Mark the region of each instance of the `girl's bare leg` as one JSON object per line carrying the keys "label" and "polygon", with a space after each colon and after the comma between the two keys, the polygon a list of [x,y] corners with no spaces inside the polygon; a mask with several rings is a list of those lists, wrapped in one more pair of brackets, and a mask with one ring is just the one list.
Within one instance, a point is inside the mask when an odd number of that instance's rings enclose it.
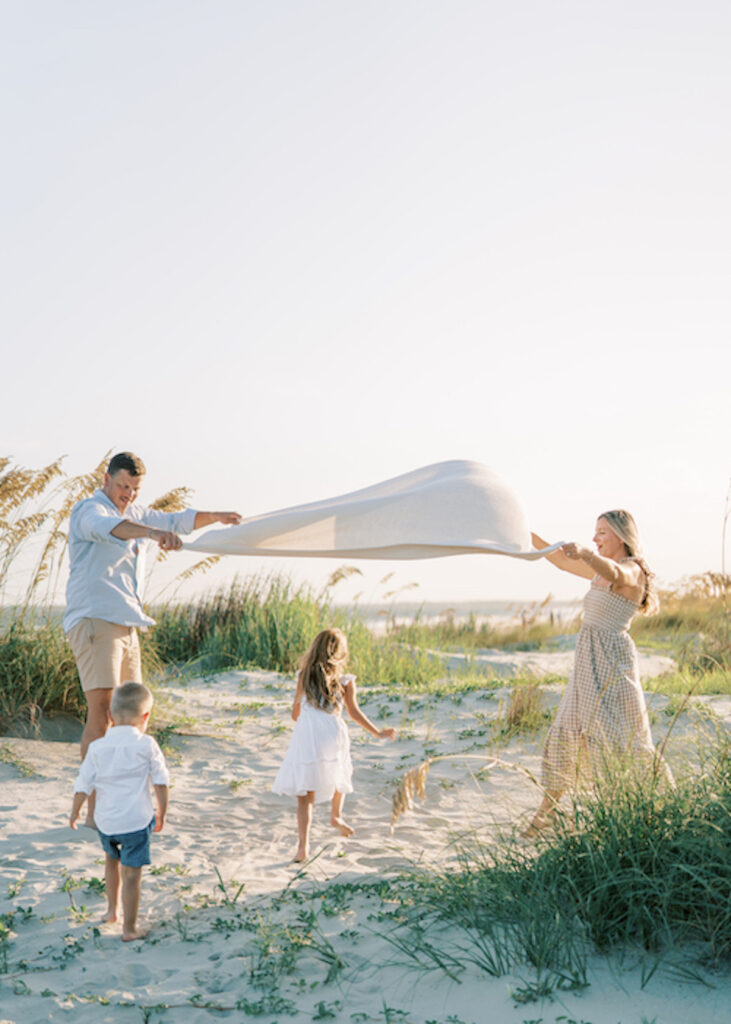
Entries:
{"label": "girl's bare leg", "polygon": [[142,868],[121,865],[122,881],[123,941],[131,941],[145,937],[146,931],[138,928],[137,921],[141,890]]}
{"label": "girl's bare leg", "polygon": [[120,864],[119,860],[111,858],[107,853],[105,864],[105,884],[108,906],[107,911],[101,921],[111,923],[116,922],[118,915],[118,906],[120,879]]}
{"label": "girl's bare leg", "polygon": [[331,810],[331,824],[339,831],[342,836],[348,837],[354,835],[354,829],[348,824],[344,820],[342,816],[342,809],[345,797],[345,794],[336,791],[333,796]]}
{"label": "girl's bare leg", "polygon": [[306,795],[297,797],[298,848],[293,861],[297,863],[303,862],[309,857],[309,838],[312,816],[312,811],[315,795],[314,791],[308,791]]}

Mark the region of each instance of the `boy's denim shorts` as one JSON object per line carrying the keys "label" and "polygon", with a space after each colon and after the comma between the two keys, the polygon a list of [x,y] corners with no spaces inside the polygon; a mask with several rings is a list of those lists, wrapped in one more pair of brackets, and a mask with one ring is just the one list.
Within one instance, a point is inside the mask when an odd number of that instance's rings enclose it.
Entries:
{"label": "boy's denim shorts", "polygon": [[107,835],[97,830],[102,847],[112,860],[121,860],[122,865],[138,868],[151,863],[150,856],[150,837],[155,825],[155,818],[154,816],[146,828],[133,832],[114,835]]}

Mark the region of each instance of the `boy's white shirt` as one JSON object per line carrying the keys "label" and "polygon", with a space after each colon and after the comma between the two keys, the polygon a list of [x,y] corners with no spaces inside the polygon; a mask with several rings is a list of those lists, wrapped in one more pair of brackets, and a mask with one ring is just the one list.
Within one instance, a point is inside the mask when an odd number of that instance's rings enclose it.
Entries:
{"label": "boy's white shirt", "polygon": [[74,791],[89,794],[96,790],[94,817],[98,829],[108,835],[117,835],[137,831],[146,827],[154,816],[151,785],[169,785],[169,775],[162,752],[155,740],[133,725],[111,726],[105,736],[92,742],[89,747],[74,784]]}

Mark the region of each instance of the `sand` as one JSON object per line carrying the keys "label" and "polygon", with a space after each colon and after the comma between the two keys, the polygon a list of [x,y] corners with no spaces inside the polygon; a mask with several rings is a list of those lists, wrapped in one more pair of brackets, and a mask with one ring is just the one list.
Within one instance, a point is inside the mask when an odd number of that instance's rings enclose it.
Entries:
{"label": "sand", "polygon": [[[0,768],[0,923],[0,1023],[153,1021],[189,1024],[252,1017],[268,1024],[294,1019],[413,1024],[558,1024],[704,1024],[731,1020],[731,984],[726,976],[706,974],[707,985],[687,981],[663,966],[642,988],[642,965],[592,958],[586,990],[554,992],[551,999],[520,1002],[537,978],[529,966],[495,979],[471,965],[454,981],[440,971],[416,970],[408,955],[388,941],[394,907],[369,891],[366,885],[415,866],[443,868],[455,861],[455,837],[476,834],[483,842],[526,821],[539,796],[525,771],[539,772],[540,743],[516,740],[500,751],[500,758],[516,766],[479,774],[489,756],[488,723],[509,695],[507,686],[442,697],[397,698],[362,686],[368,716],[400,729],[396,743],[377,741],[352,725],[355,793],[345,801],[346,816],[357,832],[346,841],[329,828],[326,804],[315,806],[312,861],[302,869],[290,862],[296,846],[294,801],[268,790],[287,743],[293,680],[274,673],[234,670],[211,677],[172,681],[159,690],[156,714],[182,733],[171,737],[168,752],[172,783],[170,816],[163,833],[153,837],[153,864],[143,877],[142,916],[151,928],[146,942],[122,944],[118,925],[101,925],[103,861],[95,832],[67,827],[72,785],[78,763],[78,725],[56,739],[3,738]],[[427,754],[459,753],[460,757],[432,765],[425,800],[389,830],[393,783]],[[305,932],[311,937],[292,974],[281,973],[287,953]],[[667,698],[650,696],[656,741],[669,720],[661,712]],[[731,722],[729,698],[708,698],[704,701]],[[644,660],[644,675],[656,673],[659,663]],[[560,688],[548,685],[546,700],[556,702]],[[545,672],[557,671],[550,657],[541,663]]]}

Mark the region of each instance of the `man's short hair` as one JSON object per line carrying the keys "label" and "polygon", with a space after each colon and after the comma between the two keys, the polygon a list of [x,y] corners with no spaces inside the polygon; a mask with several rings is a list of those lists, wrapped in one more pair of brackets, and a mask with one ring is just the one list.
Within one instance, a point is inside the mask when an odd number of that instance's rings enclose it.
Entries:
{"label": "man's short hair", "polygon": [[137,477],[145,476],[146,468],[142,460],[136,454],[129,452],[121,452],[116,454],[111,459],[107,468],[107,471],[111,477],[121,470],[125,470],[131,475]]}
{"label": "man's short hair", "polygon": [[118,717],[128,719],[140,718],[146,711],[151,709],[153,702],[153,696],[151,692],[144,684],[136,682],[126,682],[113,690],[110,710],[113,717]]}

